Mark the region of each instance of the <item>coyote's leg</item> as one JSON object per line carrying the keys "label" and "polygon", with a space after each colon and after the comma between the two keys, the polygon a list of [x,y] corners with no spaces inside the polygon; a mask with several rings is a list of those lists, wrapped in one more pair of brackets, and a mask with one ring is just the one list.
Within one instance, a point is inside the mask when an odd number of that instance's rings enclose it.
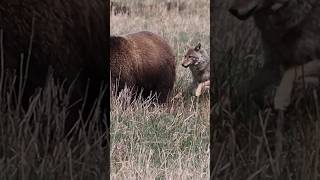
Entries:
{"label": "coyote's leg", "polygon": [[190,91],[192,95],[195,95],[196,89],[198,88],[198,84],[199,84],[197,81],[193,80],[191,84],[190,89],[192,91]]}
{"label": "coyote's leg", "polygon": [[200,83],[199,84],[197,88],[196,87],[195,95],[198,97],[199,96],[205,91],[210,89],[210,80],[204,82]]}
{"label": "coyote's leg", "polygon": [[315,60],[303,65],[297,66],[289,69],[285,72],[283,76],[279,86],[277,89],[276,94],[274,100],[274,105],[275,109],[280,110],[285,110],[290,103],[291,99],[291,94],[293,87],[294,82],[303,82],[304,77],[307,83],[310,79],[310,82],[315,82],[315,76],[319,76],[320,74],[320,61],[316,60]]}

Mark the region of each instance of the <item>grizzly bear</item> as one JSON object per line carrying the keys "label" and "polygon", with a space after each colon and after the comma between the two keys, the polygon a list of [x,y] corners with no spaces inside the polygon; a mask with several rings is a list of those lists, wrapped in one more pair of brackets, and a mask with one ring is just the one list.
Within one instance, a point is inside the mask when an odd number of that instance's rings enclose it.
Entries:
{"label": "grizzly bear", "polygon": [[161,37],[153,33],[145,31],[119,36],[110,36],[110,60],[111,80],[113,84],[117,80],[118,90],[124,89],[125,85],[129,87],[134,87],[139,93],[142,89],[142,95],[145,99],[151,93],[156,93],[158,98],[157,100],[161,103],[166,102],[173,88],[176,74],[175,69],[175,57],[171,48],[167,42]]}
{"label": "grizzly bear", "polygon": [[[79,100],[84,101],[84,97],[87,97],[85,101],[87,102],[81,116],[85,120],[88,116],[91,108],[95,102],[102,86],[106,86],[107,78],[106,74],[107,70],[107,34],[109,34],[107,27],[107,2],[99,0],[42,0],[38,1],[32,0],[9,0],[0,2],[0,27],[2,35],[3,52],[1,52],[4,57],[4,67],[1,67],[0,71],[4,69],[18,73],[23,71],[28,67],[26,74],[28,74],[23,98],[24,105],[28,106],[28,99],[34,93],[36,88],[45,86],[49,68],[53,70],[53,77],[62,81],[66,81],[67,87],[73,83],[70,100],[70,104],[77,102],[70,111],[68,119],[66,123],[66,132],[68,132],[79,118],[79,111],[83,108]],[[101,102],[101,111],[105,111],[106,102]]]}

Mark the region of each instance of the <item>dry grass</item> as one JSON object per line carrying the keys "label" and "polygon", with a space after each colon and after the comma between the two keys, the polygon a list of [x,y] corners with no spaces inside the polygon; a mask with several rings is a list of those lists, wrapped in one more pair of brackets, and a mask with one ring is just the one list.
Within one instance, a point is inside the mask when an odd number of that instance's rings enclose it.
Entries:
{"label": "dry grass", "polygon": [[[79,126],[81,120],[79,119],[73,129],[79,129],[79,133],[69,138],[65,137],[65,123],[70,117],[70,108],[74,105],[69,102],[71,95],[69,90],[70,86],[49,78],[44,87],[38,88],[32,97],[30,97],[28,107],[23,107],[21,97],[24,91],[24,85],[28,76],[24,73],[17,77],[14,72],[3,68],[4,58],[7,54],[3,51],[2,36],[1,30],[0,51],[0,129],[0,179],[4,179],[11,180],[15,179],[24,180],[35,180],[40,179],[55,180],[59,179],[63,180],[78,179],[105,179],[107,175],[106,172],[106,149],[101,146],[103,134],[97,130],[100,122],[97,117],[98,112],[96,107],[91,108],[93,113],[88,119],[89,124],[88,129],[85,130]],[[26,58],[21,60],[26,63]],[[15,85],[20,85],[17,90]],[[80,100],[78,103],[84,102]],[[82,113],[80,109],[78,113]]]}
{"label": "dry grass", "polygon": [[[181,65],[181,60],[187,44],[194,45],[200,41],[209,52],[209,30],[210,26],[209,17],[209,1],[205,0],[195,1],[180,1],[180,3],[186,2],[186,9],[179,12],[177,8],[167,12],[165,3],[160,3],[154,0],[136,1],[119,1],[131,9],[130,15],[115,15],[111,12],[111,35],[117,35],[146,30],[159,34],[167,40],[176,54],[177,66],[177,77],[174,89],[174,97],[171,102],[165,105],[152,104],[146,100],[138,99],[130,104],[128,100],[128,94],[125,93],[117,97],[112,93],[111,100],[111,177],[113,179],[209,179],[209,118],[210,104],[208,95],[202,97],[198,99],[190,95],[188,91],[188,87],[191,81],[191,75],[188,69],[184,69]],[[138,8],[144,5],[143,11]]]}
{"label": "dry grass", "polygon": [[[282,141],[283,149],[279,156],[277,153],[277,144],[278,140],[276,132],[276,127],[279,116],[277,112],[273,110],[270,104],[263,107],[258,106],[251,99],[247,99],[240,97],[235,98],[234,93],[243,82],[251,78],[260,67],[263,61],[261,44],[259,34],[254,26],[252,21],[240,22],[228,13],[228,7],[231,0],[215,2],[214,17],[214,21],[215,34],[212,35],[213,47],[213,54],[215,61],[214,77],[215,81],[214,92],[214,99],[212,111],[212,122],[213,126],[211,143],[212,147],[212,161],[213,179],[221,180],[238,179],[263,180],[274,179],[303,179],[308,180],[319,179],[319,151],[320,147],[319,142],[319,92],[314,91],[307,93],[295,98],[295,102],[283,116],[284,127],[282,131],[283,137]],[[274,86],[265,90],[272,97],[274,93]],[[227,104],[224,100],[229,98],[231,103]],[[266,99],[269,104],[271,99]]]}
{"label": "dry grass", "polygon": [[40,90],[30,100],[30,104],[28,109],[24,109],[17,101],[17,93],[14,89],[13,84],[8,78],[4,78],[6,83],[2,83],[2,93],[0,97],[0,174],[0,179],[19,179],[23,180],[34,179],[44,179],[53,180],[60,179],[64,180],[75,179],[106,179],[105,149],[100,145],[102,136],[97,129],[98,124],[99,126],[98,118],[94,117],[90,118],[90,126],[88,131],[81,130],[79,134],[70,139],[65,138],[64,128],[64,124],[68,117],[69,110],[72,105],[68,103],[70,95],[65,93],[62,87],[52,80],[48,81],[48,85],[44,88]]}

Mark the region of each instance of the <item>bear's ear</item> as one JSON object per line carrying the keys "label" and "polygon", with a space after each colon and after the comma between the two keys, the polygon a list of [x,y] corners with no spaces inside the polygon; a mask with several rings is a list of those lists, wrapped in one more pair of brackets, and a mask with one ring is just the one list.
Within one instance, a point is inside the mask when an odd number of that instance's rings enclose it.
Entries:
{"label": "bear's ear", "polygon": [[199,41],[198,45],[194,48],[195,51],[199,51],[201,48],[201,43]]}

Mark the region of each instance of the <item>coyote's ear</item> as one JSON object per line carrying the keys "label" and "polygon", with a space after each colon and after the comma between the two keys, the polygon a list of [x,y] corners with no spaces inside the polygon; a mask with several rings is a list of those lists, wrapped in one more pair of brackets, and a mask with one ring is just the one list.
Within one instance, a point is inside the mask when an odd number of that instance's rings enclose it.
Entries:
{"label": "coyote's ear", "polygon": [[199,41],[198,45],[194,48],[195,51],[199,51],[201,48],[201,43]]}

